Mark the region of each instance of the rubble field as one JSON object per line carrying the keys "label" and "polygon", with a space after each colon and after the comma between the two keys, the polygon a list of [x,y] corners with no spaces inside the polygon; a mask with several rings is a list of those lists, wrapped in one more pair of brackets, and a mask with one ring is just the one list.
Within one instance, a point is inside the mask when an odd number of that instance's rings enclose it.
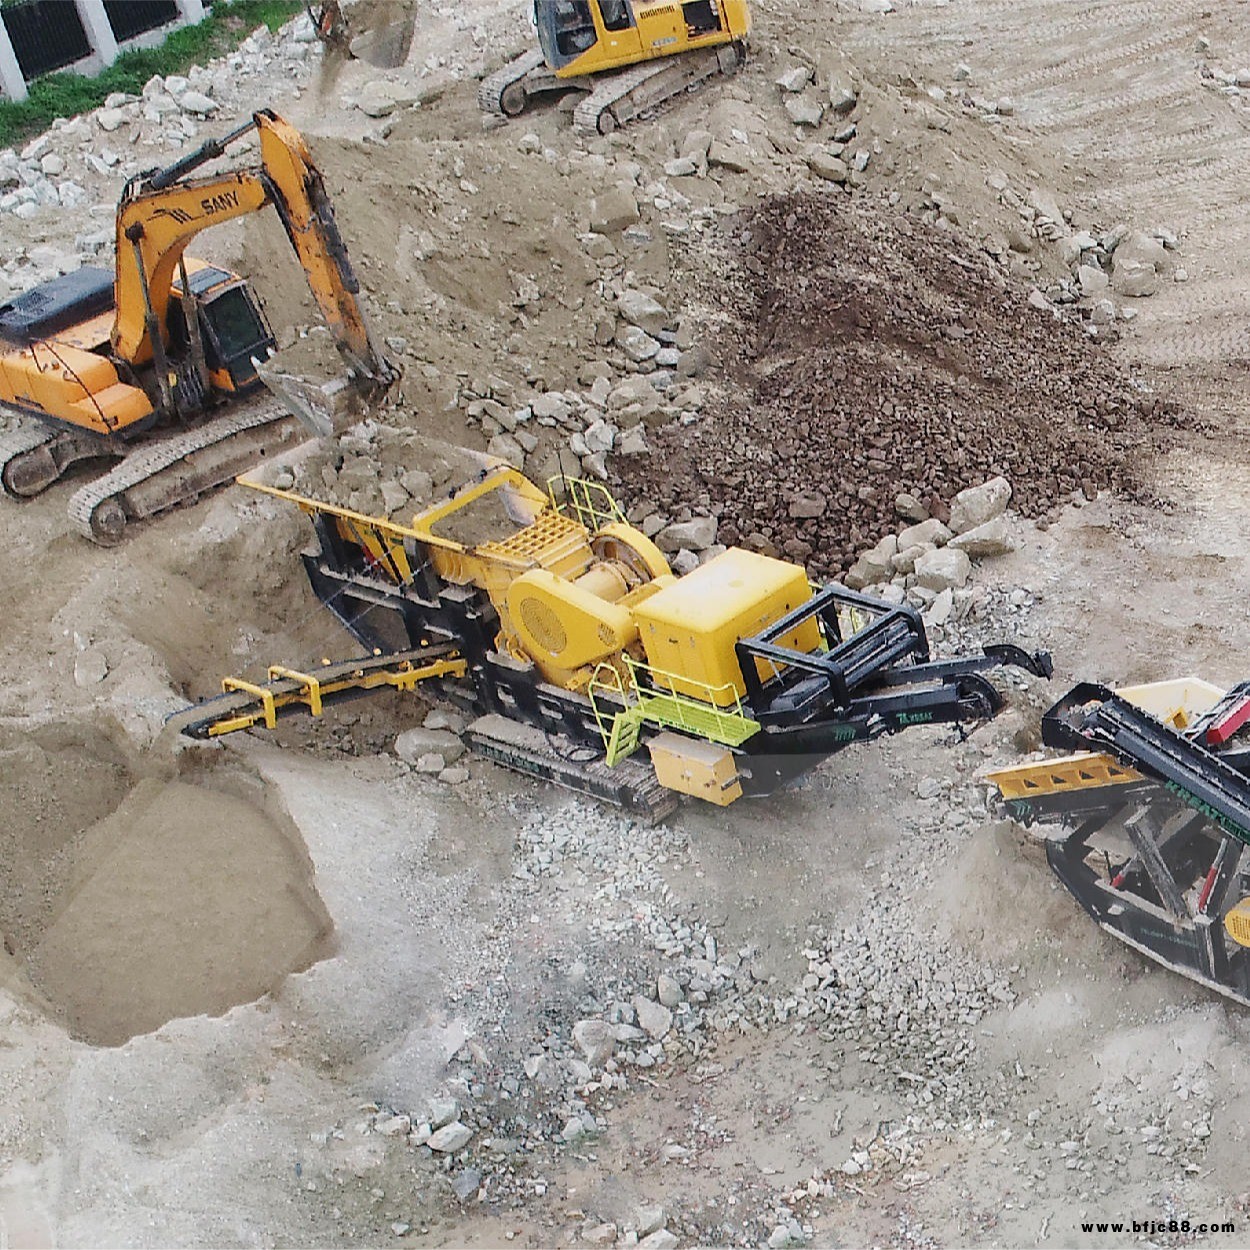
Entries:
{"label": "rubble field", "polygon": [[1132,497],[1147,487],[1142,451],[1164,449],[1179,418],[1176,405],[1144,390],[1074,321],[1028,303],[1028,292],[987,256],[913,222],[884,203],[811,193],[773,198],[725,228],[714,348],[727,380],[723,400],[690,425],[669,425],[654,438],[657,458],[630,458],[621,474],[626,491],[670,510],[705,493],[720,516],[719,540],[784,552],[826,575],[843,571],[899,516],[898,499],[910,520],[949,519],[949,503],[958,491],[999,475],[1013,483],[1013,506],[1026,517],[1051,516],[1078,491],[1090,499],[1107,487]]}
{"label": "rubble field", "polygon": [[[921,610],[938,654],[1006,641],[1054,652],[1054,680],[1005,676],[1010,709],[966,738],[926,728],[845,751],[768,804],[687,805],[656,827],[499,769],[465,750],[458,712],[395,693],[210,745],[170,741],[164,718],[221,682],[350,655],[355,645],[310,593],[299,563],[309,522],[289,500],[233,487],[143,525],[112,549],[81,542],[65,514],[72,481],[2,513],[0,767],[7,802],[0,849],[0,1245],[373,1246],[1123,1246],[1099,1221],[1156,1220],[1156,1246],[1242,1244],[1250,1214],[1243,1152],[1250,1017],[1102,935],[1052,879],[1040,840],[990,807],[983,773],[1038,747],[1039,712],[1078,679],[1136,683],[1192,673],[1228,685],[1247,676],[1250,483],[1246,454],[1250,239],[1244,202],[1250,36],[1234,5],[988,0],[755,0],[752,53],[745,66],[601,140],[577,137],[565,103],[498,125],[477,112],[477,81],[529,43],[528,9],[513,0],[392,4],[345,4],[357,54],[327,59],[304,15],[214,63],[148,85],[0,156],[0,300],[83,263],[111,264],[114,208],[125,182],[272,106],[309,137],[384,350],[404,371],[395,395],[345,435],[258,471],[263,482],[403,523],[487,454],[543,483],[562,472],[605,482],[681,573],[738,541]],[[252,280],[290,365],[334,358],[273,214],[203,233],[191,250]]]}

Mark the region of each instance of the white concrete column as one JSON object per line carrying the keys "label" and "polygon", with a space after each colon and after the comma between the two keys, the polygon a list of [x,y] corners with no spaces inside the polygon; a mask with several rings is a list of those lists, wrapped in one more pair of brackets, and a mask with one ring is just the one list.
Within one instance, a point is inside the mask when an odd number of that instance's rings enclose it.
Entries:
{"label": "white concrete column", "polygon": [[189,25],[197,24],[205,18],[205,8],[203,0],[175,0],[180,15],[184,22]]}
{"label": "white concrete column", "polygon": [[112,65],[118,57],[118,46],[102,0],[74,0],[90,45],[105,67]]}
{"label": "white concrete column", "polygon": [[23,75],[3,20],[2,10],[0,10],[0,90],[9,101],[20,102],[27,98],[27,89]]}

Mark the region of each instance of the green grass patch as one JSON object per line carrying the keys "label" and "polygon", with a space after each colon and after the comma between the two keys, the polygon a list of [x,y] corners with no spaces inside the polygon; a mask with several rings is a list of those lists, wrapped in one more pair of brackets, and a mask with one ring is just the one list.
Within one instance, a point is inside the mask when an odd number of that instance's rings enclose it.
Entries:
{"label": "green grass patch", "polygon": [[203,23],[174,30],[159,47],[127,51],[95,79],[64,71],[45,75],[28,84],[29,96],[25,102],[0,101],[0,148],[18,146],[49,127],[56,118],[73,116],[100,106],[110,93],[121,92],[138,95],[151,76],[176,74],[232,51],[262,23],[274,32],[304,8],[300,0],[239,0],[232,4],[215,3]]}

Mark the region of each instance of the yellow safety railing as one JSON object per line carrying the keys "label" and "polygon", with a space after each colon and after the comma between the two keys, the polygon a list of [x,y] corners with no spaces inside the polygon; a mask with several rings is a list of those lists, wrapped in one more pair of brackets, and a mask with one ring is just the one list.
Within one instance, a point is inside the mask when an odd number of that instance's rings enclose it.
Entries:
{"label": "yellow safety railing", "polygon": [[[760,725],[746,714],[737,688],[731,682],[715,686],[641,663],[625,655],[624,659],[643,719],[724,744],[738,745],[759,731]],[[687,690],[693,688],[697,694],[679,692],[679,685]]]}
{"label": "yellow safety railing", "polygon": [[[547,485],[549,498],[554,509],[564,515],[571,511],[578,521],[589,531],[593,533],[614,522],[626,522],[625,514],[608,489],[600,483],[580,478],[571,478],[557,475],[548,479]],[[564,498],[560,499],[557,493],[557,485],[564,488]]]}

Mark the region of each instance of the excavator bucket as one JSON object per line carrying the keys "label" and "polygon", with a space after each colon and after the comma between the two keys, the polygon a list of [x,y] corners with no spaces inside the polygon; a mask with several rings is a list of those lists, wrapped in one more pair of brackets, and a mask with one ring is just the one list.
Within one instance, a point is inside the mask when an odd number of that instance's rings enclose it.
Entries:
{"label": "excavator bucket", "polygon": [[257,374],[268,390],[315,436],[325,438],[339,434],[361,418],[358,390],[348,376],[339,376],[320,383],[281,370],[272,363],[253,359]]}

